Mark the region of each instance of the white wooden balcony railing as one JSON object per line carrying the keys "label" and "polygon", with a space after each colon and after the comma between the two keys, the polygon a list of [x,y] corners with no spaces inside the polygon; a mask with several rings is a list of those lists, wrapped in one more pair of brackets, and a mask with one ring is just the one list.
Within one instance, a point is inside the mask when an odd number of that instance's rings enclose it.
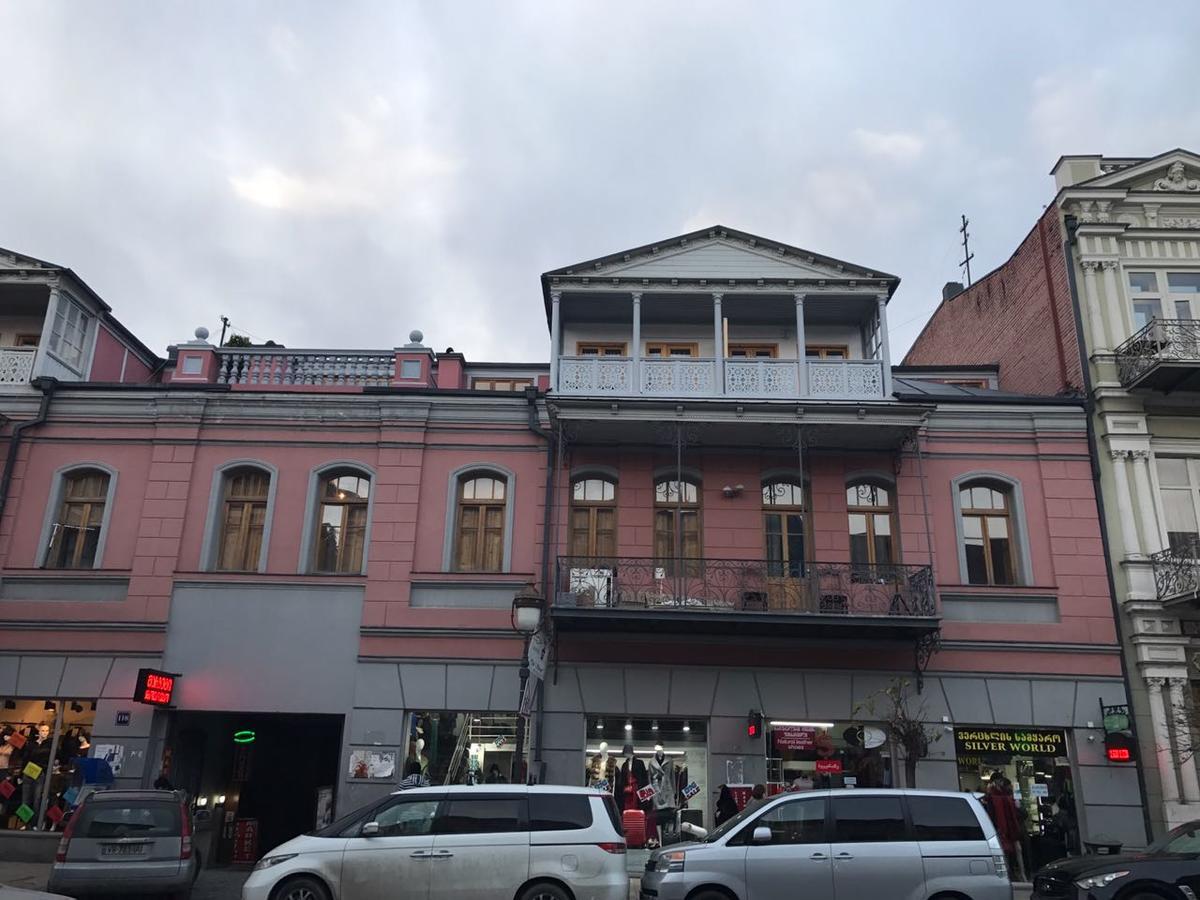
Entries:
{"label": "white wooden balcony railing", "polygon": [[369,386],[390,384],[394,376],[395,354],[390,351],[293,350],[281,348],[223,348],[219,350],[218,383],[246,385],[319,385],[333,386],[350,385]]}
{"label": "white wooden balcony railing", "polygon": [[33,365],[36,354],[36,348],[1,348],[0,353],[0,385],[28,384],[32,375]]}
{"label": "white wooden balcony railing", "polygon": [[[797,360],[761,359],[725,359],[723,392],[717,390],[716,365],[715,359],[690,357],[644,358],[639,361],[639,377],[635,384],[633,359],[626,357],[577,356],[559,358],[558,392],[565,395],[608,396],[732,397],[770,399],[793,399],[799,396],[800,364]],[[807,397],[834,400],[861,400],[884,399],[884,382],[882,364],[880,360],[806,360]]]}

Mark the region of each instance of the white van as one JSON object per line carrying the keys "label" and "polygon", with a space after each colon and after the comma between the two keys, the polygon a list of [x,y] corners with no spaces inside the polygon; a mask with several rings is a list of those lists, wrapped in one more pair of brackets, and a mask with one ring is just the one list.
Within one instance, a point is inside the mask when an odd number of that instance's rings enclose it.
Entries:
{"label": "white van", "polygon": [[626,842],[613,798],[589,788],[485,785],[420,788],[396,792],[337,821],[318,832],[294,838],[265,854],[244,886],[242,900],[386,900],[398,897],[438,900],[482,900],[499,897],[534,900],[628,900],[629,880],[626,868]]}
{"label": "white van", "polygon": [[674,845],[653,853],[641,881],[640,900],[803,900],[833,900],[837,898],[904,900],[967,898],[974,900],[1013,900],[1005,857],[992,823],[979,802],[969,794],[921,790],[843,789],[785,794],[739,814],[696,843]]}

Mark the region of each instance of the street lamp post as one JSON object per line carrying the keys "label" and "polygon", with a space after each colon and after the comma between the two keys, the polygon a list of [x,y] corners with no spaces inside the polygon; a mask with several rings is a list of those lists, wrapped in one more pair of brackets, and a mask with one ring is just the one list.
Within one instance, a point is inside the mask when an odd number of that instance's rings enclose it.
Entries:
{"label": "street lamp post", "polygon": [[522,777],[526,737],[526,716],[524,706],[524,696],[529,683],[530,669],[529,651],[531,639],[540,627],[544,600],[533,584],[526,584],[514,597],[512,606],[511,621],[513,629],[524,636],[519,677],[518,703],[519,711],[516,729],[514,764],[511,783],[524,783],[528,777]]}

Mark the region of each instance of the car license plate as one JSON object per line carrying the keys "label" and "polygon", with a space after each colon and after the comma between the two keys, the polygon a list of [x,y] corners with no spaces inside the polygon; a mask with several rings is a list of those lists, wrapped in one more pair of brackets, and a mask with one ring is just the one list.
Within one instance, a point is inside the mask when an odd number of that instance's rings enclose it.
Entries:
{"label": "car license plate", "polygon": [[101,856],[117,856],[122,857],[143,855],[146,851],[148,845],[144,844],[108,844],[102,845]]}

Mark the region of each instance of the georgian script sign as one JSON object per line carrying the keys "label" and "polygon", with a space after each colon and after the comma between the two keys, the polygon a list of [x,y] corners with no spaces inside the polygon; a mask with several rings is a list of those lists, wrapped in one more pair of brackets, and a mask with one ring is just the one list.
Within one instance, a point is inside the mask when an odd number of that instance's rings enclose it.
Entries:
{"label": "georgian script sign", "polygon": [[1040,729],[998,728],[956,728],[954,732],[957,756],[994,753],[1027,756],[1065,756],[1065,740],[1063,731]]}

